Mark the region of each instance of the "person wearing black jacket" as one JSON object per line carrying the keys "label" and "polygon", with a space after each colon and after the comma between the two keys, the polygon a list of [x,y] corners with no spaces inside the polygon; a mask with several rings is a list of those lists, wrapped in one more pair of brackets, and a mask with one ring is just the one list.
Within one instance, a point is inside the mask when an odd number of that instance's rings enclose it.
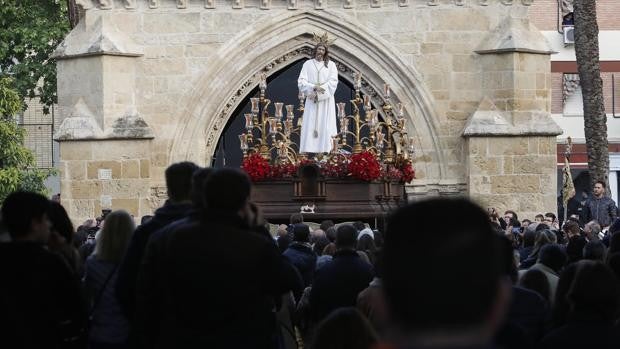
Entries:
{"label": "person wearing black jacket", "polygon": [[2,207],[2,217],[13,241],[0,244],[0,263],[3,267],[0,277],[0,348],[21,348],[25,349],[52,348],[83,348],[85,343],[86,311],[85,304],[78,279],[61,257],[49,251],[46,246],[50,233],[50,222],[47,216],[49,201],[41,195],[28,192],[14,192],[6,198]]}
{"label": "person wearing black jacket", "polygon": [[297,269],[301,275],[303,279],[305,287],[309,287],[313,279],[316,266],[317,257],[313,250],[309,242],[310,231],[308,226],[302,223],[294,224],[293,232],[294,236],[294,240],[283,253],[283,256],[287,258]]}
{"label": "person wearing black jacket", "polygon": [[198,166],[190,162],[181,162],[170,166],[165,170],[166,183],[169,197],[164,206],[155,211],[154,217],[146,223],[138,227],[134,233],[126,254],[119,268],[116,292],[118,299],[123,311],[130,321],[134,318],[136,303],[136,284],[139,267],[150,236],[158,230],[173,222],[189,215],[192,209],[191,194],[191,179],[194,172],[198,170]]}
{"label": "person wearing black jacket", "polygon": [[274,242],[252,229],[248,223],[255,220],[255,214],[248,203],[251,184],[246,174],[234,169],[220,169],[213,172],[207,179],[204,185],[206,213],[198,219],[176,224],[175,228],[165,234],[157,234],[148,244],[139,274],[137,290],[139,295],[136,319],[140,348],[194,348],[198,347],[223,348],[277,348],[275,310],[280,295],[290,290],[297,274],[292,274],[293,269],[280,254]]}

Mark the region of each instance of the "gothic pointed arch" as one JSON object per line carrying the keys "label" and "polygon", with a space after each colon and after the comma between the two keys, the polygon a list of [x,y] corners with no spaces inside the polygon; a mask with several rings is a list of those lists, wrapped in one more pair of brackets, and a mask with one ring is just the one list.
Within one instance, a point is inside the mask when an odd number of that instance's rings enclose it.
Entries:
{"label": "gothic pointed arch", "polygon": [[337,40],[330,48],[330,55],[339,63],[345,79],[350,79],[346,72],[360,71],[364,75],[366,92],[374,96],[376,105],[380,105],[381,93],[384,83],[390,84],[394,101],[403,103],[410,133],[415,139],[417,155],[429,160],[422,163],[427,174],[427,182],[440,182],[447,173],[443,152],[440,146],[438,118],[432,104],[431,94],[425,87],[420,74],[394,49],[379,36],[368,32],[351,18],[326,12],[315,11],[311,12],[290,12],[270,18],[260,25],[241,32],[214,53],[213,63],[196,82],[195,89],[179,100],[177,122],[169,157],[173,162],[189,160],[204,164],[209,162],[216,148],[218,139],[229,117],[244,98],[258,83],[260,73],[272,74],[287,65],[286,61],[308,56],[312,34],[326,31]]}

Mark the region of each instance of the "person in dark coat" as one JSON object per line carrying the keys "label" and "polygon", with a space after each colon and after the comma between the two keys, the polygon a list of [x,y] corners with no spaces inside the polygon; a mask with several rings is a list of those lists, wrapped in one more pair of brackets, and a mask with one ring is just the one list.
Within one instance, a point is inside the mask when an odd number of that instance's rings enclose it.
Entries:
{"label": "person in dark coat", "polygon": [[191,180],[193,173],[199,168],[192,162],[181,162],[169,166],[165,172],[167,189],[169,198],[162,207],[156,210],[153,218],[137,228],[133,235],[126,254],[119,267],[116,288],[116,294],[122,309],[126,316],[131,320],[134,316],[136,304],[136,284],[139,267],[150,236],[158,230],[175,221],[188,216],[192,208],[191,195]]}
{"label": "person in dark coat", "polygon": [[340,307],[350,307],[356,305],[358,294],[367,287],[372,280],[374,275],[372,266],[360,258],[355,249],[357,241],[357,231],[352,225],[342,225],[337,229],[336,238],[336,244],[337,250],[332,261],[317,271],[309,298],[310,311],[312,320],[317,324],[334,310]]}
{"label": "person in dark coat", "polygon": [[41,195],[28,192],[14,192],[5,199],[2,208],[3,221],[13,241],[0,244],[0,263],[3,267],[0,276],[0,348],[19,348],[28,349],[51,348],[72,348],[79,347],[79,340],[86,340],[83,335],[86,324],[86,310],[78,278],[61,257],[47,249],[46,245],[50,235],[50,222],[47,215],[49,201]]}
{"label": "person in dark coat", "polygon": [[199,220],[191,220],[178,225],[169,233],[159,239],[150,239],[140,270],[137,290],[139,294],[136,322],[140,347],[149,348],[277,348],[275,311],[277,302],[281,295],[290,290],[288,264],[278,251],[273,239],[268,239],[250,229],[248,221],[253,220],[249,207],[251,184],[246,174],[236,169],[220,169],[213,172],[204,183],[204,198],[207,211]]}
{"label": "person in dark coat", "polygon": [[309,227],[302,223],[298,223],[293,228],[294,240],[292,244],[290,244],[283,254],[289,261],[293,265],[297,268],[303,279],[304,283],[304,288],[311,285],[316,267],[316,263],[317,257],[313,250],[309,242],[310,232]]}
{"label": "person in dark coat", "polygon": [[615,221],[618,216],[618,209],[612,198],[606,196],[606,184],[602,181],[598,181],[594,184],[592,196],[586,201],[584,213],[584,222],[588,222],[595,219],[603,228],[608,227]]}

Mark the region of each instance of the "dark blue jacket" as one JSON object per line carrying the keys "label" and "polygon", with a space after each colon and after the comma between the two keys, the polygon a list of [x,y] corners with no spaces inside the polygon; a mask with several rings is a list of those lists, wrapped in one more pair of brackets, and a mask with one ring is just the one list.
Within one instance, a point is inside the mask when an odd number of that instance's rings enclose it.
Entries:
{"label": "dark blue jacket", "polygon": [[615,220],[618,216],[617,209],[615,202],[610,198],[605,196],[599,199],[593,197],[587,200],[584,214],[586,223],[592,220],[596,220],[602,227],[606,227],[611,225]]}
{"label": "dark blue jacket", "polygon": [[304,287],[308,287],[312,282],[316,266],[317,255],[316,255],[309,245],[297,242],[293,242],[284,252],[283,254],[289,261],[293,265],[297,268],[303,279],[304,283]]}
{"label": "dark blue jacket", "polygon": [[321,320],[334,310],[340,307],[348,307],[356,305],[358,294],[367,287],[374,277],[374,272],[372,266],[361,259],[355,250],[340,250],[335,253],[332,261],[317,271],[315,277],[309,299],[311,316],[315,323]]}

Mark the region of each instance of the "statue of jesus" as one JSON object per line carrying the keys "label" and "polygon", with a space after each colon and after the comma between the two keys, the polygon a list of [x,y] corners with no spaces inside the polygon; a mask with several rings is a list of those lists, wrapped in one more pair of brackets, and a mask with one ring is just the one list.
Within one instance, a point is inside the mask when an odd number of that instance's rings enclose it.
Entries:
{"label": "statue of jesus", "polygon": [[301,131],[299,153],[325,153],[331,151],[333,145],[332,137],[337,135],[336,116],[334,94],[338,84],[338,73],[335,63],[329,59],[327,33],[318,39],[314,52],[314,58],[308,60],[304,63],[298,79],[298,88],[306,97]]}

